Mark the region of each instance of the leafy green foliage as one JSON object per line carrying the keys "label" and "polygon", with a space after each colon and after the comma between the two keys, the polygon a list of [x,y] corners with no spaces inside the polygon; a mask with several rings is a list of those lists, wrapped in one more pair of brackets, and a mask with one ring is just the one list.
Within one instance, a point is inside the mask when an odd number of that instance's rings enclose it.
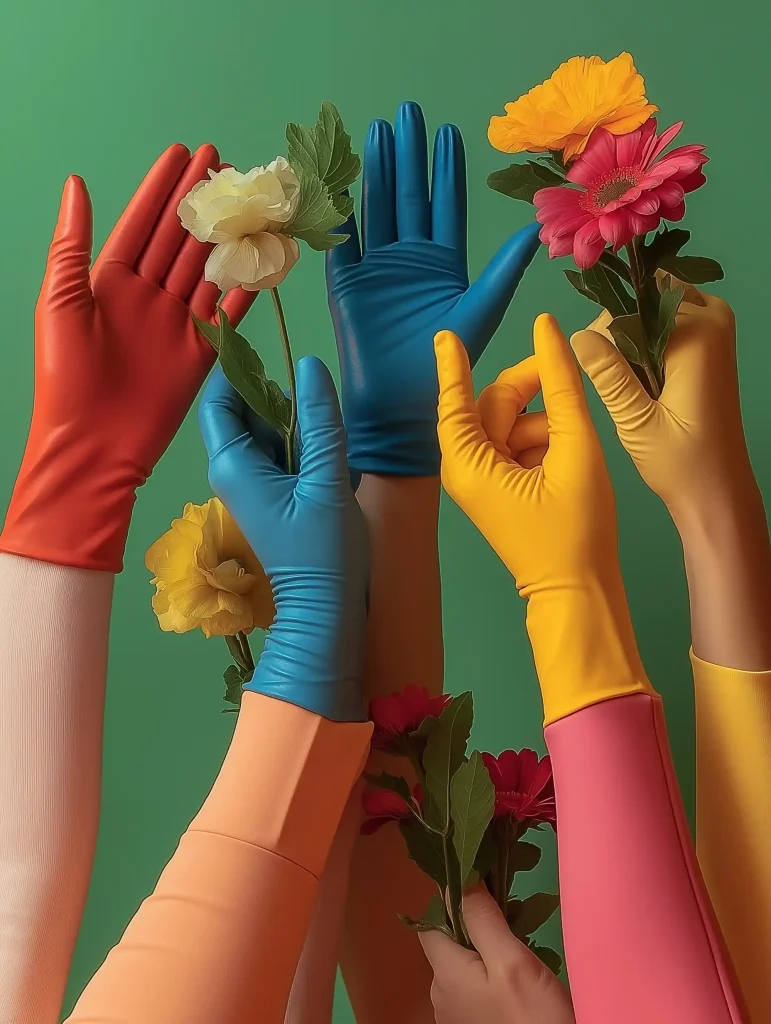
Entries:
{"label": "leafy green foliage", "polygon": [[684,285],[673,287],[671,278],[668,274],[662,281],[658,315],[658,335],[653,345],[651,354],[654,366],[657,371],[661,371],[663,366],[663,355],[670,335],[675,326],[676,316],[684,294]]}
{"label": "leafy green foliage", "polygon": [[[223,699],[227,702],[236,706],[240,707],[242,695],[243,683],[243,676],[242,671],[237,665],[231,664],[226,669],[223,675],[223,679],[225,683],[226,691]],[[224,709],[227,711],[232,709]]]}
{"label": "leafy green foliage", "polygon": [[313,248],[320,251],[330,249],[346,240],[348,235],[331,233],[345,222],[353,210],[353,200],[343,193],[357,178],[361,169],[360,157],[352,152],[350,135],[346,132],[337,109],[330,102],[324,102],[315,125],[310,130],[292,122],[285,128],[289,148],[288,159],[300,180],[300,201],[287,233],[304,241]]}
{"label": "leafy green foliage", "polygon": [[223,372],[236,391],[242,396],[251,409],[272,425],[284,436],[288,434],[291,417],[291,403],[277,383],[267,377],[263,361],[247,340],[232,327],[226,313],[219,308],[219,327],[215,328],[193,316],[196,326],[217,351]]}
{"label": "leafy green foliage", "polygon": [[644,355],[647,345],[647,341],[643,325],[640,316],[636,313],[631,315],[617,316],[609,325],[609,329],[617,347],[626,360],[632,365],[644,366]]}
{"label": "leafy green foliage", "polygon": [[521,900],[517,899],[510,899],[507,906],[507,920],[514,934],[519,938],[524,941],[546,922],[556,911],[559,906],[559,895],[537,892]]}
{"label": "leafy green foliage", "polygon": [[436,882],[442,888],[447,887],[447,873],[442,836],[425,828],[422,824],[414,820],[407,820],[399,823],[399,827],[407,847],[408,855],[418,866],[421,870]]}
{"label": "leafy green foliage", "polygon": [[426,810],[427,817],[440,831],[446,831],[449,821],[450,786],[453,776],[463,762],[473,719],[473,698],[471,692],[465,692],[454,698],[440,714],[436,728],[429,737],[423,757],[423,766],[425,770],[428,802]]}
{"label": "leafy green foliage", "polygon": [[472,871],[483,836],[492,817],[495,800],[495,790],[487,770],[478,751],[474,751],[468,761],[460,765],[450,782],[450,807],[453,826],[453,841],[458,860],[461,886],[465,883]]}
{"label": "leafy green foliage", "polygon": [[542,854],[541,849],[534,844],[521,840],[517,840],[510,848],[509,858],[515,872],[534,870],[540,862]]}
{"label": "leafy green foliage", "polygon": [[400,920],[413,930],[419,932],[426,931],[439,930],[453,939],[453,933],[448,921],[446,907],[440,895],[434,894],[421,918],[416,920],[400,914]]}
{"label": "leafy green foliage", "polygon": [[643,264],[643,270],[646,276],[653,276],[657,268],[663,266],[664,262],[675,257],[690,239],[690,232],[680,228],[665,228],[654,236],[650,243],[641,248]]}
{"label": "leafy green foliage", "polygon": [[620,276],[601,263],[582,271],[564,270],[565,275],[573,287],[582,294],[610,312],[613,317],[620,317],[634,313],[636,309],[635,299],[627,290]]}
{"label": "leafy green foliage", "polygon": [[533,203],[535,193],[542,188],[564,184],[564,174],[545,163],[530,160],[523,164],[512,164],[507,168],[491,173],[486,181],[490,189],[517,200]]}
{"label": "leafy green foliage", "polygon": [[684,283],[697,285],[722,280],[725,272],[719,262],[710,258],[685,255],[679,255],[667,258],[659,263],[659,267],[667,271]]}
{"label": "leafy green foliage", "polygon": [[401,777],[394,776],[386,772],[382,772],[381,774],[376,776],[365,772],[365,778],[368,783],[377,788],[392,792],[404,799],[406,803],[411,804],[411,794],[409,786],[406,780]]}

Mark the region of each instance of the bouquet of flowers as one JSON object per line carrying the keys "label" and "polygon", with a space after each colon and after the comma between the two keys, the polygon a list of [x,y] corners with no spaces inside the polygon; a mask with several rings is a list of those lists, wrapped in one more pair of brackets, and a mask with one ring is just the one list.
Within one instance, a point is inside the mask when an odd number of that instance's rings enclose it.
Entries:
{"label": "bouquet of flowers", "polygon": [[708,159],[701,144],[667,149],[684,127],[681,121],[660,132],[655,116],[659,109],[646,100],[644,79],[638,74],[630,54],[623,53],[607,63],[598,57],[573,57],[557,69],[552,77],[507,106],[505,115],[492,117],[487,135],[492,145],[503,152],[540,154],[535,158],[492,173],[487,181],[490,188],[512,198],[534,204],[550,258],[572,256],[578,269],[564,271],[573,288],[612,314],[608,328],[616,344],[653,398],[659,397],[664,381],[664,353],[686,285],[722,280],[722,268],[715,260],[681,253],[691,237],[687,230],[668,227],[685,216],[685,196],[699,189],[706,181],[703,169]]}
{"label": "bouquet of flowers", "polygon": [[556,910],[560,899],[554,894],[539,892],[521,899],[511,894],[519,873],[535,869],[541,857],[541,848],[523,839],[529,829],[539,830],[547,823],[555,828],[556,816],[551,764],[548,757],[539,758],[534,750],[505,751],[498,756],[467,750],[473,719],[473,698],[471,692],[431,697],[425,689],[409,685],[404,691],[370,701],[370,716],[374,722],[373,747],[409,761],[417,781],[412,788],[404,777],[384,773],[366,777],[370,785],[362,800],[367,817],[360,829],[367,836],[390,822],[397,822],[411,859],[436,883],[437,892],[420,920],[401,918],[415,930],[439,929],[467,948],[472,948],[463,922],[462,893],[468,887],[483,880],[500,907],[514,933],[555,973],[559,973],[562,959],[554,950],[539,945],[531,936]]}

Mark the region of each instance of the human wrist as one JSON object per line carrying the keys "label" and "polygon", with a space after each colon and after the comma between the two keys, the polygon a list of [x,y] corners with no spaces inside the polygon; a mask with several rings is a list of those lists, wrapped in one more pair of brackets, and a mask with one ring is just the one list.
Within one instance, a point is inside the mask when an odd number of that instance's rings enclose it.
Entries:
{"label": "human wrist", "polygon": [[545,723],[548,724],[594,703],[635,692],[653,692],[640,659],[621,577],[609,573],[602,576],[587,576],[566,587],[546,587],[529,596],[526,621],[544,701]]}
{"label": "human wrist", "polygon": [[363,721],[367,718],[362,688],[366,616],[365,594],[362,587],[357,595],[345,579],[329,576],[307,580],[307,573],[294,580],[273,581],[276,615],[267,636],[262,654],[247,689],[284,700],[335,721]]}
{"label": "human wrist", "polygon": [[349,466],[363,474],[385,475],[404,477],[439,477],[441,460],[437,434],[436,417],[432,417],[426,420],[409,422],[360,424],[352,428],[346,423]]}

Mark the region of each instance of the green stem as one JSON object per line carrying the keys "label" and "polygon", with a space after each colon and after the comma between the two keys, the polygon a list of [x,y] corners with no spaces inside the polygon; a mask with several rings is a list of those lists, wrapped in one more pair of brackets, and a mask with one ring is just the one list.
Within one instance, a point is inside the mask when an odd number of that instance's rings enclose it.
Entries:
{"label": "green stem", "polygon": [[239,631],[237,638],[242,650],[243,656],[247,671],[254,671],[255,665],[249,642],[248,637],[245,633]]}
{"label": "green stem", "polygon": [[244,671],[250,671],[245,659],[243,648],[238,638],[240,634],[235,636],[225,636],[225,641],[231,656],[238,666]]}
{"label": "green stem", "polygon": [[[635,294],[640,320],[642,324],[646,342],[650,341],[650,326],[649,322],[647,297],[645,293],[645,285],[644,274],[640,249],[640,237],[636,236],[626,248],[629,258],[631,281]],[[654,399],[658,399],[661,393],[661,383],[658,379],[650,357],[649,347],[646,343],[644,352],[639,352],[642,368],[649,393]]]}
{"label": "green stem", "polygon": [[456,891],[456,887],[453,883],[452,866],[450,855],[448,829],[442,834],[443,851],[446,877],[448,882],[447,886],[445,902],[454,936],[461,945],[467,946],[469,941],[462,922],[462,916],[460,908],[460,894]]}
{"label": "green stem", "polygon": [[296,383],[294,366],[289,338],[283,309],[277,287],[270,290],[278,324],[286,366],[290,392],[291,412],[289,428],[285,439],[286,451],[287,472],[292,475],[295,471],[295,440],[297,421]]}
{"label": "green stem", "polygon": [[499,848],[497,868],[498,868],[498,875],[496,887],[497,891],[496,895],[498,904],[505,918],[506,916],[508,901],[508,884],[509,860],[510,840],[508,827],[503,830],[502,842]]}

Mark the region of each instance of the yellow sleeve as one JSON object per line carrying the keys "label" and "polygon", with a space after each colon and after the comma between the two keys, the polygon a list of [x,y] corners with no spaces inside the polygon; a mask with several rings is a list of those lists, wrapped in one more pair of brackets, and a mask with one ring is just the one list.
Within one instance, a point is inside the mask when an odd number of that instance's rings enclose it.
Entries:
{"label": "yellow sleeve", "polygon": [[691,652],[695,688],[697,747],[697,851],[703,874],[754,1023],[767,1022],[771,996],[771,672],[746,672],[718,666],[700,660]]}

